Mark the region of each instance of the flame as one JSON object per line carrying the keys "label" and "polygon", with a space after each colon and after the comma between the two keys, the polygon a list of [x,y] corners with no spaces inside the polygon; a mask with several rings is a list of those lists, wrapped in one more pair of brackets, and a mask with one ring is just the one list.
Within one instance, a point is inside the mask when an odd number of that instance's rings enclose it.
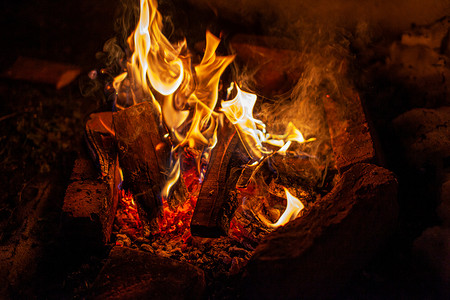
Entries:
{"label": "flame", "polygon": [[290,221],[296,219],[304,207],[303,203],[297,198],[290,193],[287,189],[288,188],[284,188],[286,194],[287,204],[287,205],[285,210],[276,223],[271,223],[267,218],[262,215],[259,215],[260,218],[265,225],[271,228],[277,228],[283,225],[284,225]]}
{"label": "flame", "polygon": [[217,141],[217,131],[218,121],[217,123],[218,114],[213,111],[217,103],[220,76],[228,65],[233,61],[234,56],[228,56],[222,57],[216,56],[215,52],[219,44],[220,40],[208,31],[206,34],[206,49],[201,63],[195,67],[195,72],[197,76],[197,85],[194,92],[187,100],[190,105],[194,107],[193,119],[186,135],[180,142],[180,146],[189,146],[190,148],[207,147],[213,146]]}
{"label": "flame", "polygon": [[166,199],[169,197],[170,191],[173,185],[176,183],[180,176],[181,172],[180,163],[180,159],[177,159],[177,160],[174,167],[172,169],[171,173],[170,173],[166,182],[162,190],[161,195],[162,197]]}
{"label": "flame", "polygon": [[129,46],[134,50],[131,60],[131,67],[133,71],[134,78],[144,90],[151,93],[151,89],[148,83],[159,93],[165,96],[173,94],[179,87],[183,79],[183,63],[179,57],[181,49],[185,46],[185,41],[176,47],[173,46],[161,32],[162,26],[162,18],[160,14],[157,10],[157,0],[140,0],[140,18],[135,31],[128,39]]}
{"label": "flame", "polygon": [[[162,17],[157,9],[158,5],[156,0],[140,0],[140,17],[135,30],[126,41],[133,53],[127,64],[127,70],[116,77],[113,83],[117,95],[121,89],[129,91],[133,104],[145,101],[152,102],[161,120],[170,133],[167,139],[173,141],[171,157],[177,159],[172,161],[167,181],[161,191],[161,196],[165,199],[170,196],[170,191],[182,174],[181,170],[180,153],[185,148],[191,148],[195,152],[201,154],[196,157],[197,162],[198,180],[202,178],[201,166],[200,162],[202,155],[206,156],[217,143],[217,132],[222,123],[224,116],[233,123],[248,154],[256,163],[274,152],[265,147],[264,143],[279,147],[278,153],[285,154],[293,142],[304,143],[314,139],[306,140],[293,123],[289,123],[283,135],[271,135],[266,132],[266,124],[253,116],[253,110],[258,97],[254,94],[243,91],[236,85],[236,97],[228,101],[222,101],[220,111],[215,111],[218,100],[220,77],[229,64],[234,60],[234,56],[217,56],[216,51],[221,39],[206,31],[206,46],[201,63],[192,67],[185,40],[173,45],[162,33]],[[279,227],[297,216],[304,205],[286,190],[286,195],[288,202],[286,210],[276,224],[267,223],[272,227]],[[178,208],[178,212],[168,212],[167,203],[163,203],[166,219],[173,219],[184,224],[186,220],[177,219],[182,215],[187,216],[188,210],[193,210],[195,202],[192,198],[184,205]],[[172,222],[162,222],[162,227],[166,228]],[[116,103],[118,109],[123,108]],[[228,91],[233,89],[234,83]]]}
{"label": "flame", "polygon": [[[176,44],[171,44],[162,33],[162,18],[157,9],[157,0],[140,0],[140,17],[135,30],[127,40],[129,46],[133,53],[127,64],[127,71],[119,75],[114,79],[113,86],[118,94],[125,80],[129,81],[126,87],[130,86],[133,104],[150,100],[153,104],[171,135],[171,139],[175,144],[172,151],[172,157],[179,157],[176,153],[180,148],[185,147],[195,148],[201,152],[206,148],[212,148],[217,142],[217,134],[219,113],[213,111],[217,104],[220,76],[228,65],[233,61],[234,56],[217,56],[215,52],[221,40],[209,32],[206,33],[206,47],[202,61],[191,69],[191,61],[185,40]],[[162,191],[162,197],[168,197],[171,188],[176,182],[180,176],[180,161],[172,164],[168,181]],[[118,109],[124,108],[116,103]]]}
{"label": "flame", "polygon": [[232,124],[234,124],[241,139],[250,157],[255,160],[259,160],[266,154],[270,154],[271,152],[263,147],[262,142],[266,140],[265,133],[266,133],[265,124],[260,120],[253,117],[253,108],[256,102],[257,98],[255,94],[244,92],[236,85],[237,93],[234,99],[227,101],[222,101],[222,111]]}
{"label": "flame", "polygon": [[[285,155],[292,142],[303,143],[312,141],[316,138],[305,140],[302,133],[290,121],[283,135],[272,135],[266,132],[266,125],[260,120],[253,117],[253,109],[257,99],[256,95],[252,93],[244,92],[236,85],[237,94],[234,99],[227,101],[222,101],[222,106],[221,110],[230,121],[235,126],[240,137],[250,157],[255,160],[260,160],[264,156],[269,155],[273,152],[264,147],[263,143],[270,144],[281,148],[276,152]],[[229,94],[233,88],[233,85],[228,90]]]}

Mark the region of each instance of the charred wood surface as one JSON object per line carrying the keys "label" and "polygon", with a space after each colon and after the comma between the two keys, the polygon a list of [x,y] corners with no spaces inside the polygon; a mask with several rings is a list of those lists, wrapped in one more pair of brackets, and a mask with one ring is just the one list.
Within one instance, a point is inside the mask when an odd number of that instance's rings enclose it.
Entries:
{"label": "charred wood surface", "polygon": [[89,150],[91,156],[99,169],[103,178],[108,176],[112,164],[114,164],[117,153],[114,133],[112,129],[112,112],[101,112],[99,113],[94,113],[90,115],[85,127],[85,137]]}
{"label": "charred wood surface", "polygon": [[366,119],[362,104],[358,94],[354,91],[348,91],[343,97],[335,99],[326,97],[323,102],[328,125],[337,168],[341,173],[345,171],[354,164],[368,162],[373,163],[380,162],[375,151],[374,137],[370,131],[369,125]]}
{"label": "charred wood surface", "polygon": [[219,142],[212,151],[210,161],[198,198],[191,222],[191,230],[192,234],[206,237],[216,237],[227,233],[231,219],[238,205],[237,197],[236,184],[242,169],[240,166],[244,163],[240,151],[239,151],[241,143],[238,135],[233,127],[225,126],[219,134],[218,138]]}
{"label": "charred wood surface", "polygon": [[71,243],[86,245],[94,247],[102,247],[105,243],[109,242],[118,201],[118,187],[120,180],[117,157],[109,172],[111,175],[108,180],[104,180],[99,177],[90,159],[80,158],[76,160],[70,183],[66,191],[62,212],[62,224],[64,237]]}
{"label": "charred wood surface", "polygon": [[124,178],[123,186],[131,191],[136,200],[146,213],[149,220],[155,219],[161,205],[160,192],[165,180],[164,176],[165,166],[168,162],[169,152],[169,147],[162,141],[157,120],[151,104],[147,102],[143,102],[113,114],[113,123],[118,145],[119,158]]}
{"label": "charred wood surface", "polygon": [[110,253],[108,260],[95,281],[88,299],[201,299],[204,293],[205,287],[205,280],[203,271],[189,264],[180,262],[138,250],[122,247],[114,247]]}
{"label": "charred wood surface", "polygon": [[269,299],[281,298],[288,299],[312,299],[332,297],[350,278],[354,273],[365,265],[385,240],[395,224],[397,216],[397,182],[392,172],[370,164],[356,164],[343,174],[340,180],[331,192],[304,212],[303,216],[274,231],[257,248],[246,269],[243,288],[248,298]]}

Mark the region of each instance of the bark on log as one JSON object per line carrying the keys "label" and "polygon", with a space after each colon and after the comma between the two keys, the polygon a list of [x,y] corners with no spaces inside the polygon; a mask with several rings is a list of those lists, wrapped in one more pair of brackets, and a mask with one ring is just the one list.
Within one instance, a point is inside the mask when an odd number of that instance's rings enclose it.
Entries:
{"label": "bark on log", "polygon": [[158,213],[161,204],[160,193],[165,179],[163,174],[168,163],[169,153],[170,149],[167,144],[162,141],[157,120],[151,104],[147,102],[143,102],[113,114],[113,121],[118,147],[120,165],[123,172],[123,188],[131,190],[136,200],[146,213],[149,220],[154,220]]}
{"label": "bark on log", "polygon": [[370,130],[359,96],[354,90],[348,90],[342,98],[338,99],[333,99],[327,96],[323,101],[324,107],[336,163],[336,167],[341,174],[351,166],[358,163],[378,163],[382,162],[379,150],[377,154],[375,148],[374,137]]}
{"label": "bark on log", "polygon": [[80,158],[76,160],[70,183],[67,189],[62,210],[62,226],[64,238],[72,245],[95,248],[99,248],[103,247],[105,243],[109,242],[118,202],[118,186],[120,182],[120,178],[117,157],[109,172],[108,180],[100,179],[91,161],[85,158]]}
{"label": "bark on log", "polygon": [[303,184],[306,186],[313,187],[317,186],[318,183],[322,176],[323,169],[326,167],[320,166],[314,162],[312,158],[305,156],[282,155],[275,153],[268,158],[270,166],[276,171],[278,175],[290,179],[290,181],[294,181],[298,184]]}
{"label": "bark on log", "polygon": [[354,273],[365,265],[385,240],[394,227],[397,216],[397,182],[392,172],[370,164],[356,164],[343,174],[341,179],[332,191],[306,211],[302,216],[273,232],[257,248],[247,266],[244,276],[243,288],[246,298],[257,299],[319,299],[331,297],[349,280]]}
{"label": "bark on log", "polygon": [[72,82],[81,72],[81,68],[67,64],[48,61],[25,57],[19,57],[10,69],[2,75],[12,79],[29,81],[39,83],[49,84],[54,85],[58,90]]}
{"label": "bark on log", "polygon": [[108,260],[98,276],[90,292],[88,299],[202,299],[205,288],[205,280],[203,271],[198,268],[186,263],[179,262],[142,251],[123,247],[114,247],[110,253]]}
{"label": "bark on log", "polygon": [[237,200],[237,192],[235,187],[242,169],[241,166],[244,162],[240,156],[241,152],[238,149],[241,143],[239,137],[236,133],[234,127],[224,126],[219,134],[218,140],[221,141],[212,151],[210,162],[203,181],[191,222],[191,234],[206,237],[216,237],[227,233],[231,219],[238,205]]}
{"label": "bark on log", "polygon": [[89,150],[89,152],[96,165],[100,170],[102,177],[108,176],[111,165],[114,163],[117,156],[117,152],[115,138],[115,134],[112,127],[112,112],[101,112],[91,114],[85,126],[85,137]]}

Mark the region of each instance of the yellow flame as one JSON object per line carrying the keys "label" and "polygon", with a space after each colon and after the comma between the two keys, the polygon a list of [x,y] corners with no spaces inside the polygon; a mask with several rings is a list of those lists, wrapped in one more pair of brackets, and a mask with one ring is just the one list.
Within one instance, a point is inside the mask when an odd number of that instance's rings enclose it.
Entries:
{"label": "yellow flame", "polygon": [[255,94],[244,92],[236,85],[237,93],[234,99],[227,101],[221,101],[222,108],[221,109],[230,122],[235,125],[237,131],[248,153],[252,159],[257,160],[261,159],[266,154],[272,153],[263,147],[262,142],[266,140],[265,131],[266,133],[265,125],[262,121],[253,117],[253,108],[256,102],[257,98]]}
{"label": "yellow flame", "polygon": [[201,147],[210,147],[216,143],[218,122],[217,121],[218,114],[213,111],[217,103],[220,77],[224,70],[233,60],[235,56],[226,56],[224,57],[216,56],[215,52],[221,40],[208,31],[206,34],[206,49],[201,63],[195,67],[195,72],[197,76],[197,85],[193,94],[189,97],[188,102],[194,109],[193,117],[188,131],[186,135],[180,143],[180,147],[187,145],[192,148]]}
{"label": "yellow flame", "polygon": [[[250,157],[255,160],[259,160],[264,156],[273,153],[264,147],[263,143],[270,144],[281,148],[276,152],[285,155],[292,142],[302,143],[307,142],[314,141],[315,138],[305,140],[302,133],[290,121],[283,135],[273,135],[266,133],[266,125],[260,120],[253,117],[253,109],[257,99],[257,95],[243,91],[236,85],[237,94],[234,99],[227,101],[222,101],[222,110],[227,118],[234,124],[239,135]],[[228,93],[231,93],[233,85],[228,89]]]}
{"label": "yellow flame", "polygon": [[265,225],[271,228],[277,228],[297,218],[301,211],[303,210],[304,206],[300,200],[294,196],[285,188],[284,189],[286,194],[287,204],[286,208],[285,210],[276,223],[271,223],[267,218],[262,215],[259,215],[260,219],[262,220]]}
{"label": "yellow flame", "polygon": [[134,50],[131,60],[131,68],[134,74],[134,78],[146,92],[152,93],[148,81],[154,89],[159,93],[166,96],[174,93],[179,87],[183,79],[183,63],[179,57],[180,51],[185,44],[180,44],[176,49],[161,32],[162,26],[162,18],[160,14],[157,10],[157,0],[140,0],[140,18],[135,31],[128,39],[129,46]]}
{"label": "yellow flame", "polygon": [[[130,92],[133,97],[133,103],[138,103],[150,99],[167,127],[175,144],[173,151],[185,146],[200,150],[213,147],[217,143],[218,113],[213,111],[217,104],[220,75],[233,60],[234,56],[219,57],[215,52],[221,40],[209,32],[206,33],[206,48],[202,61],[192,69],[190,57],[187,52],[186,40],[172,45],[162,33],[162,18],[157,9],[157,0],[140,0],[140,16],[136,28],[128,39],[128,43],[133,53],[127,65],[127,72],[122,73],[114,79],[113,85],[117,93],[126,78],[130,81]],[[180,176],[179,160],[171,169],[168,181],[162,191],[162,196],[168,196],[171,188]]]}
{"label": "yellow flame", "polygon": [[173,168],[172,169],[171,173],[170,173],[164,186],[161,193],[161,196],[166,199],[169,197],[170,191],[173,186],[178,180],[180,176],[181,172],[180,163],[180,159],[178,158]]}

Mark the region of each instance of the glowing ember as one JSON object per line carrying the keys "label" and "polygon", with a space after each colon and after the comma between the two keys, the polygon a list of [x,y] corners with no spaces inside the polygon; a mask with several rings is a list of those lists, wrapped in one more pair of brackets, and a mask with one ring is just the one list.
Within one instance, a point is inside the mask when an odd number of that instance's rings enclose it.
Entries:
{"label": "glowing ember", "polygon": [[[192,216],[197,201],[197,197],[199,190],[199,174],[192,156],[185,152],[186,159],[185,157],[184,164],[187,170],[183,172],[183,178],[189,194],[188,199],[183,204],[178,206],[174,211],[170,209],[167,201],[163,201],[163,214],[158,218],[159,234],[178,233],[183,233],[189,229]],[[180,172],[181,167],[179,164],[176,169]],[[177,162],[180,164],[178,159]]]}
{"label": "glowing ember", "polygon": [[143,236],[143,228],[142,223],[139,217],[137,206],[131,194],[127,193],[123,190],[119,190],[119,199],[115,222],[118,224],[121,229],[121,232],[125,233],[135,239],[139,237]]}

